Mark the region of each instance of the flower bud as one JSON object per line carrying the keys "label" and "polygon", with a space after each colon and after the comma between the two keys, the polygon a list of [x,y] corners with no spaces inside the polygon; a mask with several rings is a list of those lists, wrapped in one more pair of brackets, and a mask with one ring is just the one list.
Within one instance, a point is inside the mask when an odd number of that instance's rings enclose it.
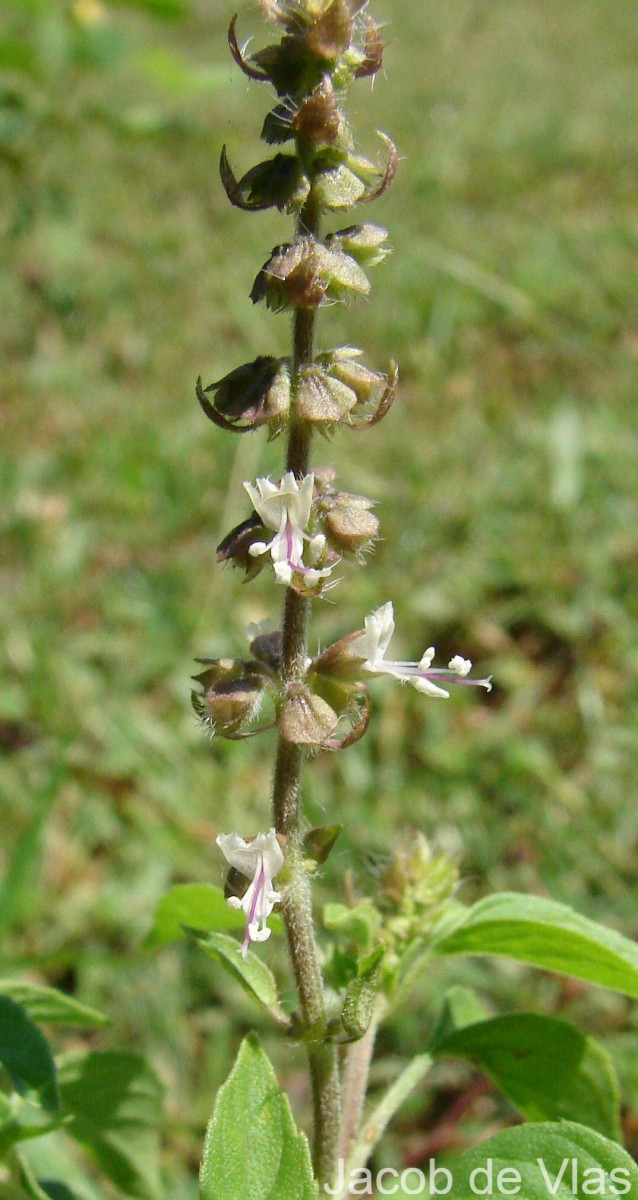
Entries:
{"label": "flower bud", "polygon": [[254,304],[265,299],[268,307],[275,312],[283,311],[292,306],[313,309],[319,306],[325,297],[326,289],[319,272],[314,250],[315,242],[310,238],[303,238],[294,243],[277,246],[256,277],[250,296]]}
{"label": "flower bud", "polygon": [[331,209],[350,208],[357,203],[368,203],[383,194],[390,185],[396,173],[398,158],[396,147],[387,136],[377,131],[377,135],[383,142],[388,154],[388,162],[383,170],[368,159],[345,150],[338,151],[333,147],[323,151],[316,157],[314,169],[313,192],[323,206]]}
{"label": "flower bud", "polygon": [[332,163],[328,162],[315,171],[313,182],[313,195],[322,207],[329,210],[350,209],[362,200],[366,192],[367,183],[345,162]]}
{"label": "flower bud", "polygon": [[320,495],[325,492],[333,490],[332,485],[336,478],[337,473],[335,468],[328,466],[317,466],[313,470],[315,489],[316,495]]}
{"label": "flower bud", "polygon": [[354,225],[326,236],[326,244],[332,249],[345,252],[350,255],[361,265],[365,267],[375,266],[383,260],[390,251],[382,245],[387,241],[388,232],[385,228],[369,223],[361,225]]}
{"label": "flower bud", "polygon": [[385,385],[386,377],[363,366],[357,359],[361,357],[362,351],[353,347],[346,346],[318,354],[316,362],[333,377],[344,384],[355,392],[357,405],[365,405],[374,399]]}
{"label": "flower bud", "polygon": [[334,425],[343,420],[357,403],[356,393],[349,387],[338,379],[332,377],[315,364],[300,370],[295,400],[295,410],[298,416],[314,424],[328,426]]}
{"label": "flower bud", "polygon": [[354,258],[346,253],[336,252],[323,245],[318,245],[317,250],[319,268],[326,283],[326,299],[346,302],[369,294],[370,288],[370,283],[367,277]]}
{"label": "flower bud", "polygon": [[395,364],[391,363],[387,374],[373,372],[356,361],[362,352],[352,347],[344,347],[317,355],[317,364],[332,377],[339,380],[355,392],[357,403],[344,423],[353,429],[358,430],[375,425],[385,416],[392,406],[396,395],[398,383],[398,372]]}
{"label": "flower bud", "polygon": [[[271,436],[283,427],[290,408],[290,376],[285,361],[268,356],[260,356],[250,363],[243,365],[203,390],[198,380],[197,394],[205,414],[217,424],[237,432],[246,432],[265,424],[271,424]],[[213,394],[213,402],[207,399],[209,393]]]}
{"label": "flower bud", "polygon": [[338,91],[345,89],[358,77],[374,75],[381,67],[383,51],[378,25],[365,15],[359,16],[368,0],[276,0],[257,0],[267,18],[283,27],[284,35],[279,43],[270,45],[250,56],[239,45],[236,34],[236,17],[232,20],[229,35],[230,48],[237,65],[249,78],[271,82],[280,97],[300,100],[311,93],[329,72]]}
{"label": "flower bud", "polygon": [[322,497],[319,508],[323,515],[323,528],[329,543],[338,553],[360,555],[370,550],[379,533],[379,521],[371,510],[374,506],[374,502],[368,498],[344,492],[340,492]]}
{"label": "flower bud", "polygon": [[439,906],[451,897],[458,882],[458,872],[454,863],[444,854],[434,854],[425,836],[420,832],[413,832],[404,837],[402,844],[396,850],[390,863],[381,876],[380,882],[382,894],[391,905],[409,915],[420,916]]}
{"label": "flower bud", "polygon": [[301,106],[292,122],[293,133],[301,140],[317,145],[328,145],[334,142],[339,135],[342,119],[342,115],[337,102],[333,86],[328,76],[321,83]]}
{"label": "flower bud", "polygon": [[301,682],[295,682],[290,685],[279,718],[279,729],[283,739],[294,744],[319,747],[334,733],[338,723],[338,716],[330,706]]}
{"label": "flower bud", "polygon": [[296,242],[276,247],[256,278],[250,295],[254,304],[265,298],[268,307],[275,311],[282,311],[290,307],[315,309],[327,300],[346,301],[369,294],[370,284],[364,272],[350,255],[330,249],[311,237],[300,237]]}
{"label": "flower bud", "polygon": [[342,111],[339,107],[332,81],[328,76],[324,76],[316,88],[300,102],[296,102],[286,95],[266,116],[261,134],[261,139],[271,144],[281,144],[296,138],[311,145],[324,146],[331,145],[338,137],[345,123]]}
{"label": "flower bud", "polygon": [[353,31],[353,17],[362,6],[360,0],[301,0],[257,0],[268,19],[280,24],[291,38],[300,40],[309,52],[324,62],[334,62],[349,48]]}
{"label": "flower bud", "polygon": [[321,15],[317,16],[310,26],[304,38],[305,44],[312,53],[326,62],[336,62],[350,45],[353,31],[352,9],[347,0],[333,0]]}

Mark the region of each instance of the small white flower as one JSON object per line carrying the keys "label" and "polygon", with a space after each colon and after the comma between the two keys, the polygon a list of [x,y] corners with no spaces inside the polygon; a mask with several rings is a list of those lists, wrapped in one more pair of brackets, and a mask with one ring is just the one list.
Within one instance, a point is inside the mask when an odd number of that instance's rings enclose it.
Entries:
{"label": "small white flower", "polygon": [[264,525],[276,533],[270,542],[254,542],[249,549],[250,556],[258,557],[270,550],[276,577],[282,584],[289,585],[294,572],[303,575],[307,584],[311,587],[331,573],[332,566],[319,569],[312,565],[308,567],[303,560],[304,547],[307,542],[311,560],[316,560],[325,548],[325,538],[321,533],[311,537],[306,531],[312,508],[314,477],[311,473],[298,481],[290,470],[277,485],[267,478],[258,478],[255,484],[244,482],[244,487]]}
{"label": "small white flower", "polygon": [[368,616],[365,621],[365,632],[351,643],[351,649],[363,659],[363,668],[374,675],[389,674],[403,682],[407,681],[419,691],[428,695],[447,698],[449,694],[439,683],[479,686],[491,690],[491,678],[478,680],[466,678],[471,668],[471,661],[457,655],[451,659],[447,669],[431,667],[435,652],[433,646],[427,649],[419,662],[403,662],[387,660],[385,656],[395,628],[392,602],[388,602]]}
{"label": "small white flower", "polygon": [[237,832],[217,836],[217,844],[230,865],[252,880],[243,898],[230,897],[227,902],[229,907],[244,910],[246,917],[246,932],[241,950],[242,956],[246,959],[251,941],[262,942],[270,937],[271,931],[267,925],[267,919],[274,907],[281,899],[280,894],[272,888],[272,880],[284,864],[284,856],[276,836],[275,829],[271,828],[267,833],[260,833],[251,841],[246,841]]}

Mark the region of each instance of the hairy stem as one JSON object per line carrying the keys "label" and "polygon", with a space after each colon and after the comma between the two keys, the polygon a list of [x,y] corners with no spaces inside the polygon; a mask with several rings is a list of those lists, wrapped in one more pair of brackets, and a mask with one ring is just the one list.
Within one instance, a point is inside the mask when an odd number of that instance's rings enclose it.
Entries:
{"label": "hairy stem", "polygon": [[379,1009],[379,1013],[374,1015],[366,1032],[362,1038],[348,1046],[345,1056],[345,1065],[343,1073],[343,1097],[339,1149],[339,1157],[347,1160],[361,1123],[375,1041],[381,1014]]}
{"label": "hairy stem", "polygon": [[[425,1053],[411,1060],[395,1080],[370,1114],[359,1133],[346,1164],[345,1175],[348,1180],[352,1177],[352,1173],[364,1167],[377,1144],[381,1139],[391,1119],[413,1090],[424,1078],[432,1067],[433,1061],[429,1054]],[[347,1188],[339,1200],[345,1200],[349,1193]]]}
{"label": "hairy stem", "polygon": [[[280,737],[276,757],[273,793],[273,817],[276,830],[287,837],[286,857],[288,880],[283,905],[284,921],[306,1038],[312,1092],[314,1124],[314,1165],[319,1184],[331,1183],[336,1176],[340,1115],[340,1090],[336,1047],[327,1037],[327,1022],[323,983],[314,932],[310,880],[303,864],[303,836],[300,789],[304,750]],[[310,600],[288,587],[284,604],[282,633],[283,643],[281,678],[283,686],[302,676],[305,667]],[[293,386],[300,367],[314,360],[314,311],[299,309],[295,313],[293,331]],[[309,427],[296,419],[293,411],[289,432],[286,467],[299,478],[308,473],[311,435]],[[309,201],[300,214],[298,233],[317,233],[319,213]]]}

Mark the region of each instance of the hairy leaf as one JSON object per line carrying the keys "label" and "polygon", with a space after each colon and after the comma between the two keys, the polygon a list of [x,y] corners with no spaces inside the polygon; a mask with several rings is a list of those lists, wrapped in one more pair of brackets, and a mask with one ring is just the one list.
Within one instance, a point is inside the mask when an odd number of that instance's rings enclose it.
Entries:
{"label": "hairy leaf", "polygon": [[222,933],[209,933],[199,930],[186,928],[186,932],[194,939],[201,948],[227,970],[249,995],[256,999],[278,1021],[283,1024],[288,1024],[288,1017],[280,1007],[276,981],[270,968],[251,950],[245,959],[240,952],[239,943],[234,939]]}
{"label": "hairy leaf", "polygon": [[564,1021],[532,1013],[514,1013],[468,1025],[444,1036],[430,1050],[435,1057],[457,1057],[468,1061],[489,1076],[523,1116],[532,1121],[578,1120],[610,1138],[620,1140],[620,1120],[618,1085],[609,1055],[598,1043]]}
{"label": "hairy leaf", "polygon": [[586,980],[632,996],[638,996],[638,945],[618,933],[577,914],[567,906],[544,898],[513,893],[502,893],[487,898],[441,924],[434,941],[434,951],[440,955],[500,955],[563,974]]}
{"label": "hairy leaf", "polygon": [[307,1140],[296,1128],[287,1098],[280,1088],[269,1060],[253,1036],[243,1042],[230,1076],[218,1093],[206,1136],[200,1179],[202,1200],[274,1200],[317,1200],[317,1187],[313,1177]]}
{"label": "hairy leaf", "polygon": [[[621,1147],[582,1125],[567,1122],[521,1125],[499,1134],[457,1158],[450,1159],[448,1165],[454,1181],[449,1200],[474,1200],[478,1194],[490,1195],[519,1194],[522,1200],[585,1200],[593,1195],[611,1199],[621,1195],[634,1196],[638,1193],[638,1166]],[[511,1172],[519,1172],[521,1186],[517,1194],[512,1190],[515,1185]],[[487,1188],[488,1178],[486,1171],[492,1174],[492,1189]]]}
{"label": "hairy leaf", "polygon": [[69,1026],[77,1028],[98,1028],[109,1024],[109,1018],[69,996],[53,988],[5,978],[0,980],[0,995],[8,996],[23,1007],[33,1021],[60,1026]]}

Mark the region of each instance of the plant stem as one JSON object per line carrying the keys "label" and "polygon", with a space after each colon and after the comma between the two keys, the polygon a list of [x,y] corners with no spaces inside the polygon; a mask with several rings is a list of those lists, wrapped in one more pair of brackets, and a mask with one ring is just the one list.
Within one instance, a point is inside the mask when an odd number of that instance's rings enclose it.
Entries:
{"label": "plant stem", "polygon": [[[336,1175],[340,1117],[340,1090],[336,1047],[327,1037],[327,1022],[323,983],[314,934],[310,880],[303,863],[303,836],[300,794],[300,783],[304,754],[303,747],[286,742],[280,735],[277,751],[273,791],[273,817],[276,830],[287,837],[286,860],[288,880],[283,901],[283,913],[292,964],[306,1036],[313,1102],[314,1130],[314,1168],[320,1185],[332,1183]],[[283,687],[302,676],[305,667],[310,600],[287,587],[283,615],[281,680]],[[310,310],[296,309],[293,328],[293,389],[300,367],[313,361],[315,313]],[[286,467],[299,478],[308,473],[311,435],[309,426],[297,420],[293,411],[289,432]],[[300,214],[298,232],[315,234],[318,230],[318,212],[310,200]]]}
{"label": "plant stem", "polygon": [[[372,1111],[360,1131],[346,1165],[345,1172],[346,1179],[351,1178],[353,1172],[365,1166],[372,1152],[381,1139],[389,1122],[411,1092],[427,1074],[432,1066],[433,1060],[429,1054],[425,1053],[411,1060],[392,1084],[377,1105]],[[349,1193],[347,1188],[339,1200],[345,1200]]]}
{"label": "plant stem", "polygon": [[349,1156],[361,1123],[368,1083],[370,1069],[381,1012],[379,1007],[379,1012],[375,1013],[364,1036],[347,1047],[343,1077],[342,1118],[340,1132],[339,1155],[345,1162]]}

